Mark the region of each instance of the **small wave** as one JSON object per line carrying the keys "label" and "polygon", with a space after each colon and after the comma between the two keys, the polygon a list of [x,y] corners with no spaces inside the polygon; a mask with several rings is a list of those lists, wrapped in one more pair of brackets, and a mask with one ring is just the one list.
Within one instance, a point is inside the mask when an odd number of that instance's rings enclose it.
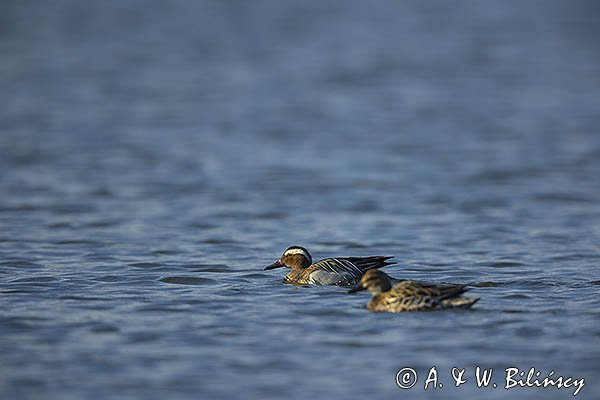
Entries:
{"label": "small wave", "polygon": [[91,332],[96,333],[114,333],[119,332],[119,331],[118,327],[112,325],[106,324],[99,324],[92,326],[90,329]]}
{"label": "small wave", "polygon": [[102,297],[86,296],[70,295],[60,296],[61,301],[62,300],[66,300],[85,301],[111,301],[115,300],[112,298]]}
{"label": "small wave", "polygon": [[520,266],[524,266],[525,264],[520,262],[512,261],[499,261],[497,262],[493,262],[488,265],[489,267],[498,268],[510,268]]}
{"label": "small wave", "polygon": [[158,280],[162,282],[170,284],[191,285],[203,285],[217,282],[215,280],[208,278],[197,277],[175,276],[171,277],[165,277]]}
{"label": "small wave", "polygon": [[506,299],[511,299],[515,300],[524,299],[532,299],[533,297],[529,295],[521,293],[510,293],[503,296],[501,296],[501,298]]}
{"label": "small wave", "polygon": [[11,282],[18,283],[43,283],[56,282],[61,280],[57,278],[52,276],[40,276],[38,277],[22,278],[11,281]]}
{"label": "small wave", "polygon": [[254,279],[261,279],[270,278],[273,276],[267,273],[253,272],[255,273],[250,273],[238,276],[241,278]]}
{"label": "small wave", "polygon": [[95,281],[106,282],[117,282],[125,280],[125,278],[121,276],[115,275],[106,275],[91,279]]}
{"label": "small wave", "polygon": [[469,286],[476,287],[498,287],[510,285],[510,284],[514,282],[497,282],[489,281],[486,281],[482,282],[478,282],[469,284]]}
{"label": "small wave", "polygon": [[194,264],[196,265],[184,266],[186,268],[195,268],[190,271],[195,272],[204,272],[225,273],[238,272],[233,270],[230,266],[223,264],[218,264],[202,265]]}
{"label": "small wave", "polygon": [[15,268],[36,269],[43,268],[43,265],[37,263],[21,260],[16,260],[14,261],[5,261],[0,263],[0,266],[4,267]]}
{"label": "small wave", "polygon": [[554,192],[548,193],[540,193],[533,196],[536,200],[545,202],[560,203],[594,203],[593,199],[592,199],[581,194],[570,193]]}
{"label": "small wave", "polygon": [[139,262],[141,263],[136,263],[128,264],[128,266],[136,268],[149,269],[161,268],[163,266],[162,265],[157,263],[143,262]]}

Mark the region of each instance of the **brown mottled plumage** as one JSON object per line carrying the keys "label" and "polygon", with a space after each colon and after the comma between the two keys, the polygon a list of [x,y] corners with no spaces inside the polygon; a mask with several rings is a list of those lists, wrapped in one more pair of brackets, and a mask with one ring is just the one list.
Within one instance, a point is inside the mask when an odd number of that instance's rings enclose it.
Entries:
{"label": "brown mottled plumage", "polygon": [[469,308],[480,299],[460,296],[468,289],[463,285],[453,285],[439,286],[407,280],[400,281],[392,288],[389,276],[380,271],[370,270],[365,273],[361,279],[361,286],[350,291],[356,291],[363,288],[368,290],[374,295],[366,307],[370,310],[376,312],[398,312],[421,311],[450,308]]}

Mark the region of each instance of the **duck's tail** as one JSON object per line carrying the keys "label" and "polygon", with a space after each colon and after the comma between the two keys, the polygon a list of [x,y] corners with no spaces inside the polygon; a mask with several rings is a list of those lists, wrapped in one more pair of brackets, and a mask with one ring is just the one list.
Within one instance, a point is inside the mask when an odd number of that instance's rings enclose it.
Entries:
{"label": "duck's tail", "polygon": [[447,285],[449,286],[440,287],[441,295],[437,299],[441,308],[469,308],[475,304],[479,299],[479,298],[462,297],[462,294],[470,289],[463,285]]}
{"label": "duck's tail", "polygon": [[369,256],[367,257],[346,257],[344,258],[352,263],[360,269],[363,273],[368,270],[373,269],[378,269],[386,266],[395,264],[395,261],[387,261],[393,258],[393,256]]}
{"label": "duck's tail", "polygon": [[441,302],[441,308],[469,308],[473,306],[481,298],[459,297],[452,298],[446,299]]}

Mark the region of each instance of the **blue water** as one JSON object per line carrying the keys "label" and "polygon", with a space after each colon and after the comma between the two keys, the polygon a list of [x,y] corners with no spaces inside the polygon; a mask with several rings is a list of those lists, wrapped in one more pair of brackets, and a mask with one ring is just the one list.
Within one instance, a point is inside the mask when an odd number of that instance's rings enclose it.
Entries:
{"label": "blue water", "polygon": [[[536,369],[543,380],[549,373],[586,380],[577,398],[600,399],[600,52],[600,7],[593,1],[498,2],[226,1],[137,1],[63,2],[3,1],[0,12],[0,399],[139,399],[476,398],[570,399],[575,389],[503,388],[505,368]],[[316,259],[331,256],[395,255],[399,263],[385,270],[394,277],[475,285],[470,294],[482,298],[472,311],[374,315],[365,309],[369,293],[350,295],[338,287],[294,287],[280,283],[285,270],[263,271],[288,245],[305,245]],[[402,390],[394,382],[398,369],[413,367],[420,377],[414,388]],[[491,368],[497,388],[476,388],[474,367]],[[423,390],[430,367],[436,366],[443,388]],[[454,388],[451,367],[466,368],[467,383]]]}

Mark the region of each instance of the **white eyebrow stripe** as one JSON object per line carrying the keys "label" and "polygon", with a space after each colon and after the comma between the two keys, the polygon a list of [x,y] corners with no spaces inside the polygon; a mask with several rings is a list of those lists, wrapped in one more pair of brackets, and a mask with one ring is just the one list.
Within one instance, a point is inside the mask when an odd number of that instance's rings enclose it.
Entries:
{"label": "white eyebrow stripe", "polygon": [[295,249],[290,249],[286,251],[285,251],[284,255],[300,254],[307,258],[307,259],[311,259],[311,258],[303,249],[293,248]]}

